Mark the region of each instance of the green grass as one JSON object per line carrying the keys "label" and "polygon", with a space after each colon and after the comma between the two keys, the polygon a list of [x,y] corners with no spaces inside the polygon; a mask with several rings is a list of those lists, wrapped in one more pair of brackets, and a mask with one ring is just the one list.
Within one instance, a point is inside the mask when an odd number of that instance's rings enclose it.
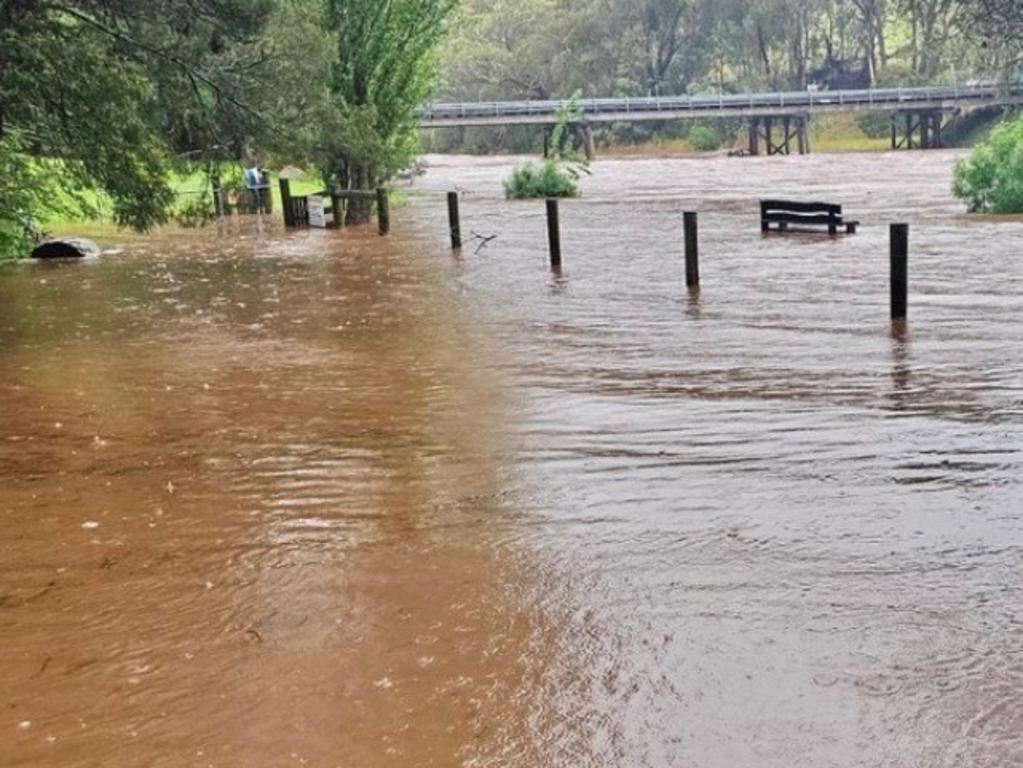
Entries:
{"label": "green grass", "polygon": [[[41,220],[38,225],[45,231],[55,235],[75,233],[88,237],[88,233],[115,234],[120,230],[112,221],[110,207],[101,194],[88,190],[77,194],[87,207],[99,213],[97,217],[89,216],[87,212],[68,215],[55,215]],[[170,177],[170,185],[179,199],[174,213],[179,212],[188,202],[207,194],[207,179],[202,169],[187,174],[175,173]],[[300,196],[312,194],[323,189],[323,183],[310,174],[310,178],[291,182],[292,194]],[[225,187],[244,186],[240,170],[235,165],[225,166],[222,172],[222,182]],[[274,209],[279,211],[281,204],[279,186],[274,176],[271,187]],[[78,206],[65,206],[73,209]]]}
{"label": "green grass", "polygon": [[[90,192],[83,195],[87,203],[101,213],[97,219],[83,215],[50,218],[40,223],[41,229],[51,236],[79,236],[100,241],[122,240],[138,235],[131,231],[120,228],[111,219],[109,209],[98,194]],[[179,199],[179,207],[189,200],[205,194],[206,178],[202,170],[188,174],[176,174],[171,179],[171,185]],[[294,196],[304,196],[323,191],[323,183],[310,174],[310,178],[291,180],[291,191]],[[399,209],[408,205],[413,194],[407,191],[392,189],[390,197],[392,209]],[[226,187],[241,183],[241,175],[233,165],[230,170],[225,169],[222,178]],[[281,200],[278,180],[274,175],[271,185],[274,213],[281,211]],[[168,226],[178,226],[173,219]]]}
{"label": "green grass", "polygon": [[873,138],[865,134],[857,125],[857,114],[832,114],[822,115],[814,119],[811,124],[811,151],[816,152],[869,151],[882,151],[891,149],[890,137]]}

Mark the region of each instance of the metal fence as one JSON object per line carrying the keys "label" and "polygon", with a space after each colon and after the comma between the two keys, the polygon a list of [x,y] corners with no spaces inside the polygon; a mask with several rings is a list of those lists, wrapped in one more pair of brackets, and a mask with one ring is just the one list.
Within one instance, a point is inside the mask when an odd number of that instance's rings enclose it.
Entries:
{"label": "metal fence", "polygon": [[748,109],[808,110],[846,106],[860,108],[874,106],[887,109],[909,108],[938,103],[1005,103],[1023,101],[1023,85],[970,84],[945,87],[925,87],[828,91],[814,90],[766,93],[634,98],[452,103],[430,104],[418,110],[417,117],[421,124],[439,121],[536,117],[553,117],[563,110],[570,109],[581,117],[611,114],[704,113]]}

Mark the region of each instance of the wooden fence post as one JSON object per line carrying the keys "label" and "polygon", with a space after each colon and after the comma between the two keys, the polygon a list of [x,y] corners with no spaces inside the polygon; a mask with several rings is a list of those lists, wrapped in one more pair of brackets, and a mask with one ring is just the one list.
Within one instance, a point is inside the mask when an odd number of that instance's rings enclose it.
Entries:
{"label": "wooden fence post", "polygon": [[548,198],[546,202],[548,233],[551,266],[558,269],[562,263],[559,215],[559,201],[555,198]]}
{"label": "wooden fence post", "polygon": [[294,227],[291,205],[290,180],[284,178],[280,178],[279,183],[282,205],[283,220],[286,227]]}
{"label": "wooden fence post", "polygon": [[260,191],[260,200],[262,208],[262,212],[270,216],[273,212],[272,186],[272,175],[270,171],[263,171],[262,176],[262,183],[263,187]]}
{"label": "wooden fence post", "polygon": [[382,187],[377,189],[376,193],[377,199],[379,234],[383,236],[387,235],[390,230],[389,201],[388,190]]}
{"label": "wooden fence post", "polygon": [[449,226],[452,249],[456,250],[462,247],[461,229],[460,224],[459,199],[458,192],[452,191],[447,194]]}
{"label": "wooden fence post", "polygon": [[334,190],[331,194],[331,203],[333,215],[332,226],[335,229],[341,229],[343,225],[342,197]]}
{"label": "wooden fence post", "polygon": [[211,173],[210,179],[213,196],[214,214],[216,218],[222,218],[225,214],[224,199],[219,170],[215,169]]}
{"label": "wooden fence post", "polygon": [[700,281],[698,235],[698,214],[694,212],[684,212],[685,269],[686,273],[686,284],[688,288],[698,288]]}
{"label": "wooden fence post", "polygon": [[891,316],[893,320],[901,320],[906,318],[908,314],[908,262],[909,224],[892,224],[890,230],[891,302]]}

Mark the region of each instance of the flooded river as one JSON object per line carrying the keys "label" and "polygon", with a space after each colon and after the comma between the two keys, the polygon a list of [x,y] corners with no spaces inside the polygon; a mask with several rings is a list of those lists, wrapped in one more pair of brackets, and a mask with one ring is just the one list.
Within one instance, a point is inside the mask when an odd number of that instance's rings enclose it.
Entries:
{"label": "flooded river", "polygon": [[[122,250],[86,264],[0,266],[0,763],[4,768],[217,766],[662,768],[997,767],[1023,764],[1023,261],[1023,223],[966,218],[949,193],[953,152],[776,158],[601,161],[584,183],[585,197],[562,205],[564,269],[548,269],[542,204],[504,202],[499,186],[510,160],[437,158],[384,239],[371,232],[283,232],[277,222],[232,221],[212,230],[124,240]],[[856,237],[760,237],[756,200],[767,195],[835,200],[863,224]],[[894,330],[888,320],[887,223],[912,224],[910,324]],[[681,258],[681,211],[701,212],[703,291],[686,293]],[[449,251],[443,192],[462,189],[463,230],[494,240]]]}

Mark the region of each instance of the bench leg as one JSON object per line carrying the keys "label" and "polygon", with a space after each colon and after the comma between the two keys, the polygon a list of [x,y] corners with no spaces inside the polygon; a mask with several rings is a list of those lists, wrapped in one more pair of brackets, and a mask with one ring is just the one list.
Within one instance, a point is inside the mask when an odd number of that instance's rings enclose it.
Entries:
{"label": "bench leg", "polygon": [[846,230],[849,235],[856,234],[857,230],[857,224],[848,224]]}
{"label": "bench leg", "polygon": [[830,224],[828,228],[829,235],[833,236],[837,235],[837,226],[834,224]]}

